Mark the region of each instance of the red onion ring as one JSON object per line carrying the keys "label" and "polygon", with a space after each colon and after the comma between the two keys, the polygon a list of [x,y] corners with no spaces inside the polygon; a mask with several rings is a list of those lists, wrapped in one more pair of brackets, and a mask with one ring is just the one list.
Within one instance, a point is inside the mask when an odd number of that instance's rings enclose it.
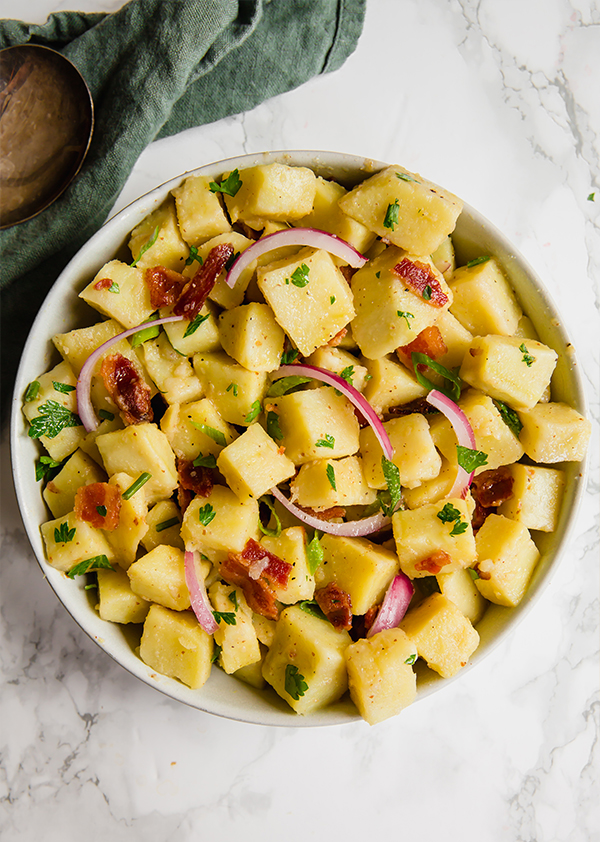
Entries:
{"label": "red onion ring", "polygon": [[81,369],[76,386],[77,411],[84,427],[87,432],[95,431],[99,426],[99,422],[92,405],[90,392],[92,373],[97,361],[112,345],[125,338],[147,328],[166,323],[183,320],[184,316],[169,316],[153,320],[123,331],[102,344],[89,355]]}
{"label": "red onion ring", "polygon": [[387,459],[392,460],[394,451],[386,431],[381,421],[371,406],[362,394],[338,375],[315,366],[297,363],[290,365],[284,365],[271,375],[275,379],[296,374],[308,376],[332,386],[342,393],[360,412],[373,429],[379,441]]}
{"label": "red onion ring", "polygon": [[[459,445],[472,449],[476,449],[476,443],[473,430],[465,414],[457,404],[445,395],[437,390],[431,390],[425,400],[445,415],[454,429]],[[456,478],[448,496],[465,498],[473,477],[473,472],[469,473],[459,465]]]}
{"label": "red onion ring", "polygon": [[340,258],[353,268],[360,268],[367,262],[366,258],[352,246],[344,240],[330,233],[314,228],[291,228],[269,234],[256,241],[242,252],[229,269],[225,281],[232,289],[241,273],[256,259],[269,251],[285,246],[308,246],[325,250]]}
{"label": "red onion ring", "polygon": [[212,635],[219,627],[212,612],[204,583],[201,579],[198,574],[197,566],[199,553],[195,551],[190,551],[186,550],[184,556],[184,566],[186,583],[190,596],[191,607],[197,619],[199,624],[207,634]]}
{"label": "red onion ring", "polygon": [[411,581],[404,573],[400,572],[392,581],[387,591],[374,623],[367,632],[367,639],[383,630],[397,627],[406,613],[414,592],[414,587]]}
{"label": "red onion ring", "polygon": [[277,487],[273,487],[269,492],[293,515],[308,526],[329,534],[345,537],[363,537],[379,530],[390,523],[390,519],[381,513],[376,514],[359,520],[340,523],[330,522],[309,514],[301,509],[289,500]]}

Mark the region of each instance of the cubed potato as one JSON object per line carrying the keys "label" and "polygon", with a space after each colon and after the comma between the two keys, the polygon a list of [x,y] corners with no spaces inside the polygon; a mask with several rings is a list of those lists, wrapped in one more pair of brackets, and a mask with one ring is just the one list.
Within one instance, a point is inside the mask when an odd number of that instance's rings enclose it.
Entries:
{"label": "cubed potato", "polygon": [[440,572],[436,578],[441,592],[444,596],[451,600],[470,621],[473,625],[477,624],[484,614],[487,604],[486,600],[482,597],[468,569],[461,569],[446,573]]}
{"label": "cubed potato", "polygon": [[220,234],[226,233],[231,230],[231,226],[223,209],[217,193],[210,191],[211,177],[202,175],[195,175],[185,179],[180,186],[172,191],[175,201],[177,218],[179,229],[184,240],[190,245],[198,245]]}
{"label": "cubed potato", "polygon": [[474,338],[469,350],[465,355],[460,371],[460,377],[471,386],[485,392],[493,398],[508,403],[514,410],[531,409],[540,399],[549,385],[558,357],[554,350],[534,340],[524,340],[520,337],[489,335]]}
{"label": "cubed potato", "polygon": [[456,479],[458,467],[455,459],[452,463],[443,457],[440,471],[437,477],[431,480],[424,481],[418,486],[414,488],[403,488],[402,495],[404,502],[408,508],[412,510],[424,505],[442,500],[448,497]]}
{"label": "cubed potato", "polygon": [[547,463],[555,463],[565,461],[579,461],[584,458],[591,433],[591,423],[575,409],[564,403],[559,402],[539,403],[526,411],[518,411],[523,427],[520,434],[520,440],[528,456],[536,462]]}
{"label": "cubed potato", "polygon": [[251,497],[242,502],[233,491],[225,486],[215,485],[207,497],[195,497],[185,511],[181,531],[181,535],[185,545],[188,549],[201,551],[211,559],[218,559],[229,552],[241,552],[249,538],[259,539],[258,516],[258,501]]}
{"label": "cubed potato", "polygon": [[477,558],[469,508],[465,500],[458,498],[453,498],[424,505],[417,509],[396,511],[392,517],[393,530],[399,564],[403,572],[412,579],[420,578],[441,572],[447,572],[471,566]]}
{"label": "cubed potato", "polygon": [[118,260],[112,260],[102,267],[91,282],[78,296],[98,311],[115,320],[125,328],[135,327],[149,318],[154,311],[151,304],[149,287],[144,280],[143,268],[130,266]]}
{"label": "cubed potato", "polygon": [[540,554],[527,529],[524,525],[497,514],[490,513],[477,533],[476,540],[478,562],[477,568],[480,577],[474,581],[482,596],[492,602],[511,607],[518,605],[524,595]]}
{"label": "cubed potato", "polygon": [[447,349],[446,353],[436,361],[442,365],[449,369],[460,367],[466,353],[471,345],[473,337],[472,333],[465,328],[452,314],[449,310],[445,310],[438,318],[436,322],[436,326],[439,330]]}
{"label": "cubed potato", "polygon": [[261,659],[237,670],[233,674],[235,678],[259,690],[263,690],[266,686],[266,682],[262,674],[262,670],[264,657],[262,647],[261,650]]}
{"label": "cubed potato", "polygon": [[68,364],[63,361],[56,366],[38,377],[39,388],[36,397],[23,403],[23,412],[27,420],[31,423],[37,418],[46,417],[51,421],[55,418],[59,424],[63,416],[69,426],[65,426],[56,433],[54,429],[49,429],[49,434],[39,435],[39,440],[53,460],[61,462],[77,450],[84,438],[86,433],[77,414],[76,385],[76,377]]}
{"label": "cubed potato", "polygon": [[267,373],[263,371],[250,371],[237,363],[225,353],[216,353],[212,354],[194,355],[194,368],[199,378],[207,397],[213,402],[222,418],[226,421],[236,425],[246,426],[256,419],[255,407],[261,404],[267,389],[268,383]]}
{"label": "cubed potato", "polygon": [[484,262],[462,266],[454,272],[450,285],[454,296],[451,311],[461,324],[474,335],[481,336],[492,334],[511,336],[516,331],[522,312],[511,286],[498,261],[494,257]]}
{"label": "cubed potato", "polygon": [[237,437],[236,430],[223,420],[214,404],[209,399],[205,398],[195,402],[171,405],[166,411],[161,420],[161,427],[177,457],[192,461],[201,454],[218,456],[222,449]]}
{"label": "cubed potato", "polygon": [[416,646],[400,628],[384,630],[367,639],[361,639],[350,645],[345,651],[350,695],[360,714],[371,726],[396,715],[413,702],[416,696],[416,676],[412,667],[417,655]]}
{"label": "cubed potato", "polygon": [[306,534],[303,526],[294,526],[283,529],[279,536],[262,536],[260,543],[265,549],[292,565],[292,569],[286,587],[273,586],[277,600],[285,604],[293,604],[301,600],[311,600],[314,594],[315,583],[314,576],[310,571],[308,561],[306,546]]}
{"label": "cubed potato", "polygon": [[124,472],[137,479],[144,472],[150,473],[151,477],[143,487],[146,500],[149,505],[169,497],[178,486],[178,479],[173,452],[166,436],[154,423],[143,423],[98,436],[96,442],[108,474]]}
{"label": "cubed potato", "polygon": [[43,497],[53,516],[57,518],[73,511],[75,495],[78,487],[98,482],[102,482],[106,479],[105,474],[98,464],[79,448],[70,457],[53,479],[48,482],[43,492]]}
{"label": "cubed potato", "polygon": [[[44,542],[48,563],[55,568],[64,572],[68,572],[75,566],[83,561],[99,556],[104,555],[110,563],[114,560],[114,553],[103,532],[76,518],[74,512],[70,512],[65,515],[42,524],[41,531]],[[66,540],[60,540],[66,536]]]}
{"label": "cubed potato", "polygon": [[257,613],[253,613],[253,621],[259,642],[268,648],[271,646],[274,638],[277,621],[265,617]]}
{"label": "cubed potato", "polygon": [[346,692],[348,684],[344,652],[352,640],[346,631],[336,631],[328,621],[317,618],[295,605],[284,609],[276,626],[274,639],[263,664],[263,676],[281,697],[299,714],[306,714],[336,701]]}
{"label": "cubed potato", "polygon": [[355,316],[351,292],[344,277],[328,252],[321,249],[305,248],[295,256],[257,268],[258,286],[272,309],[276,320],[304,356],[308,356],[317,348],[327,343],[343,329]]}
{"label": "cubed potato", "polygon": [[184,550],[184,545],[180,535],[181,517],[179,508],[173,500],[158,501],[151,509],[146,516],[148,530],[140,542],[147,552],[162,544],[166,544]]}
{"label": "cubed potato", "polygon": [[[462,209],[462,201],[450,192],[427,180],[398,166],[390,166],[364,181],[339,200],[339,205],[343,212],[360,222],[379,236],[387,238],[394,245],[419,254],[432,254],[455,228],[456,221]],[[396,221],[390,221],[389,206],[397,207]]]}
{"label": "cubed potato", "polygon": [[262,659],[258,640],[252,619],[252,611],[248,606],[242,591],[230,585],[218,581],[212,584],[208,591],[209,597],[218,619],[219,627],[214,634],[215,643],[220,647],[219,660],[220,665],[226,673],[231,674]]}
{"label": "cubed potato", "polygon": [[209,635],[201,628],[192,612],[176,612],[159,605],[152,605],[146,618],[140,646],[140,659],[150,667],[163,675],[177,679],[193,689],[200,689],[209,677],[212,664],[213,646],[213,637]]}
{"label": "cubed potato", "polygon": [[344,379],[358,391],[362,392],[369,379],[367,367],[362,365],[357,358],[350,353],[338,347],[325,346],[316,349],[305,361],[306,363],[338,374],[344,373]]}
{"label": "cubed potato", "polygon": [[185,578],[184,559],[184,552],[178,548],[165,545],[159,545],[141,557],[130,566],[127,571],[133,592],[147,601],[159,604],[176,611],[183,611],[190,608],[190,597]]}
{"label": "cubed potato", "polygon": [[561,504],[564,485],[564,473],[560,470],[516,463],[508,468],[513,479],[512,496],[498,507],[497,513],[521,523],[530,530],[537,530],[551,533],[556,527]]}
{"label": "cubed potato", "polygon": [[426,396],[428,392],[427,388],[419,384],[414,374],[396,361],[384,356],[373,360],[363,360],[369,374],[369,379],[366,384],[363,394],[380,417],[392,407],[402,405]]}
{"label": "cubed potato", "polygon": [[295,465],[284,453],[280,453],[280,448],[258,423],[254,423],[234,441],[221,451],[217,460],[217,467],[225,478],[230,488],[243,500],[249,497],[259,498],[273,487],[295,475]]}
{"label": "cubed potato", "polygon": [[294,226],[315,228],[334,234],[349,243],[360,252],[364,253],[374,242],[376,235],[366,227],[343,212],[340,208],[338,202],[347,192],[343,186],[336,182],[317,176],[315,194],[312,211],[300,219],[294,222]]}
{"label": "cubed potato", "polygon": [[[232,290],[225,281],[229,262],[217,277],[215,284],[209,294],[209,300],[221,307],[227,309],[240,305],[243,301],[245,292],[256,270],[257,261],[252,261],[241,274]],[[252,244],[253,240],[236,231],[230,231],[229,233],[221,234],[207,241],[197,249],[198,260],[194,260],[182,271],[185,277],[193,277],[199,269],[200,261],[204,262],[212,249],[224,243],[230,244],[234,250],[233,258]]]}
{"label": "cubed potato", "polygon": [[303,465],[290,486],[292,501],[301,506],[316,509],[325,509],[336,506],[370,505],[376,498],[376,493],[366,482],[361,459],[355,455],[336,460],[323,458]]}
{"label": "cubed potato", "polygon": [[392,580],[398,572],[399,565],[397,556],[392,552],[377,545],[365,538],[348,538],[324,533],[320,541],[323,551],[323,560],[315,573],[316,588],[321,588],[333,581],[350,595],[353,615],[363,615],[374,605],[380,602]]}
{"label": "cubed potato", "polygon": [[174,199],[170,195],[156,210],[152,212],[137,226],[133,229],[129,242],[129,247],[137,267],[142,269],[159,265],[174,270],[181,272],[189,255],[189,249],[181,234],[178,225]]}
{"label": "cubed potato", "polygon": [[[198,315],[202,317],[202,321],[189,335],[185,335],[191,326],[191,322],[186,319],[181,321],[164,323],[163,327],[174,350],[184,357],[190,357],[197,353],[211,353],[221,350],[218,322],[218,307],[212,301],[208,300],[201,309]],[[160,317],[166,317],[172,314],[172,308],[165,308],[160,309]]]}
{"label": "cubed potato", "polygon": [[272,371],[279,368],[284,347],[285,335],[282,329],[277,323],[270,306],[254,302],[224,311],[221,315],[219,321],[220,342],[226,353],[244,367],[253,371]]}
{"label": "cubed potato", "polygon": [[[52,341],[64,359],[71,367],[75,375],[79,375],[84,363],[91,354],[105,342],[113,338],[123,331],[123,325],[113,319],[108,319],[87,327],[75,329],[71,331],[53,336]],[[139,362],[127,339],[123,339],[110,346],[106,353],[100,356],[94,368],[94,375],[98,375],[102,362],[107,355],[119,353],[135,362]]]}
{"label": "cubed potato", "polygon": [[126,473],[120,472],[110,476],[109,484],[117,487],[121,494],[121,503],[118,528],[106,533],[108,541],[114,549],[116,558],[121,567],[127,569],[135,560],[140,541],[148,531],[146,517],[148,509],[144,485],[127,500],[122,496],[132,485],[136,478]]}
{"label": "cubed potato", "polygon": [[268,220],[285,221],[299,219],[311,212],[316,190],[316,177],[313,171],[305,167],[293,167],[278,163],[256,165],[240,171],[241,186],[234,196],[224,196],[228,212],[232,222],[245,221],[252,225],[256,218]]}
{"label": "cubed potato", "polygon": [[479,635],[468,619],[451,600],[441,594],[434,593],[406,614],[400,626],[416,646],[419,657],[423,658],[429,667],[437,672],[444,678],[448,678],[456,674],[467,662],[479,644]]}
{"label": "cubed potato", "polygon": [[162,332],[157,338],[148,340],[142,344],[142,349],[145,366],[152,379],[168,404],[191,402],[203,397],[203,387],[189,360],[174,349],[166,335]]}
{"label": "cubed potato", "polygon": [[434,264],[438,270],[444,277],[447,282],[449,282],[456,268],[456,261],[454,248],[452,238],[448,235],[431,255]]}
{"label": "cubed potato", "polygon": [[[394,452],[392,460],[398,468],[401,486],[409,488],[414,488],[438,476],[441,468],[441,459],[432,439],[428,422],[424,416],[418,413],[414,413],[384,422],[383,426],[389,438]],[[365,478],[370,487],[376,489],[386,489],[387,485],[383,472],[382,463],[383,450],[371,426],[362,429],[360,433],[360,452],[362,456]]]}
{"label": "cubed potato", "polygon": [[149,611],[150,603],[133,592],[130,585],[128,576],[125,570],[118,568],[114,570],[101,569],[97,571],[98,591],[98,609],[100,617],[104,620],[123,624],[136,623],[143,623]]}
{"label": "cubed potato", "polygon": [[[423,329],[434,324],[451,302],[452,295],[443,277],[437,270],[428,255],[421,256],[405,252],[394,246],[389,246],[385,251],[354,273],[351,279],[351,286],[356,314],[352,324],[353,337],[367,359],[377,359],[412,341]],[[426,269],[447,297],[447,302],[441,307],[436,306],[410,289],[393,269],[405,259]]]}
{"label": "cubed potato", "polygon": [[103,469],[103,461],[97,446],[96,441],[99,436],[124,428],[124,424],[116,406],[111,410],[104,410],[105,417],[101,420],[96,430],[91,431],[84,436],[80,443],[80,449]]}
{"label": "cubed potato", "polygon": [[[359,446],[359,424],[352,406],[347,399],[329,387],[325,386],[319,388],[291,393],[275,399],[269,399],[272,410],[279,415],[279,424],[282,434],[281,445],[285,447],[285,455],[297,465],[322,458],[325,454],[328,458],[334,459],[355,454]],[[319,444],[327,441],[327,445]]]}

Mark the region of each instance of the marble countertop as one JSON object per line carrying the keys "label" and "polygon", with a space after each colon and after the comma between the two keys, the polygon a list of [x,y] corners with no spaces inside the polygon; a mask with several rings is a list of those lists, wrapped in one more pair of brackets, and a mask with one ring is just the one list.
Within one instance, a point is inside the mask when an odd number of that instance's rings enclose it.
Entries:
{"label": "marble countertop", "polygon": [[[400,164],[445,186],[482,212],[518,247],[545,281],[574,340],[594,422],[588,486],[568,551],[542,598],[517,629],[476,668],[375,729],[363,723],[315,729],[268,728],[224,720],[177,704],[134,678],[109,659],[74,623],[45,583],[22,528],[13,490],[6,432],[2,444],[0,587],[2,688],[0,698],[0,835],[3,840],[96,840],[157,842],[238,838],[290,840],[376,837],[473,842],[586,842],[600,838],[598,783],[598,295],[600,276],[600,11],[587,0],[369,0],[364,31],[357,49],[343,67],[246,113],[154,143],[140,157],[118,200],[116,209],[174,175],[219,158],[271,149],[339,150]],[[113,9],[122,3],[63,3],[29,0],[27,19],[41,21],[56,8]],[[23,18],[23,3],[3,0],[2,16]]]}

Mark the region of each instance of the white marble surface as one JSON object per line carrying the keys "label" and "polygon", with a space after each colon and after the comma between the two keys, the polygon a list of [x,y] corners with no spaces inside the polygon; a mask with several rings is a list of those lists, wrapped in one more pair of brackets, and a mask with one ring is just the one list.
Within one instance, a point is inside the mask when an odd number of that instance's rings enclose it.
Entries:
{"label": "white marble surface", "polygon": [[[544,278],[575,341],[595,422],[588,488],[569,550],[544,596],[511,637],[474,670],[375,729],[361,723],[325,729],[270,729],[223,720],[177,705],[122,671],[77,628],[43,580],[19,521],[5,441],[2,448],[0,583],[2,687],[0,699],[0,835],[4,841],[189,840],[272,839],[377,838],[479,842],[587,842],[600,839],[598,776],[598,292],[600,277],[600,9],[592,0],[369,0],[365,28],[356,52],[341,69],[244,114],[152,144],[140,158],[118,202],[118,207],[179,172],[225,156],[268,149],[300,148],[340,150],[403,164],[447,186],[485,214],[516,244]],[[2,0],[1,15],[42,21],[49,10],[76,5],[66,2]],[[119,7],[119,1],[77,3],[80,9]]]}

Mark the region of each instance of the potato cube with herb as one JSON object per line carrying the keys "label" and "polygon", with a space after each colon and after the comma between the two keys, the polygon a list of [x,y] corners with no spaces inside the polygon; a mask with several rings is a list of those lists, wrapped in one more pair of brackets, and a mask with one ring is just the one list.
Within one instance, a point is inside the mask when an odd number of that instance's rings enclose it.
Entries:
{"label": "potato cube with herb", "polygon": [[[76,375],[78,375],[89,355],[107,341],[113,338],[123,331],[123,325],[114,319],[108,319],[87,327],[75,329],[66,333],[54,335],[52,339],[55,346]],[[94,376],[98,376],[104,358],[108,355],[119,353],[136,363],[140,363],[128,340],[122,339],[110,346],[106,353],[100,356],[94,368]]]}
{"label": "potato cube with herb", "polygon": [[311,600],[314,594],[315,582],[313,573],[311,573],[307,551],[306,534],[303,526],[294,526],[283,529],[278,536],[263,535],[260,542],[265,549],[292,565],[292,569],[286,587],[275,585],[274,589],[277,600],[285,604],[293,604],[302,600]]}
{"label": "potato cube with herb", "polygon": [[[438,476],[441,468],[441,459],[432,439],[428,422],[424,416],[417,412],[384,422],[383,426],[389,438],[394,452],[392,462],[398,467],[400,483],[403,487],[412,488],[417,487],[425,481],[433,479]],[[371,426],[362,429],[360,433],[360,447],[366,480],[370,487],[376,489],[385,489],[387,485],[382,466],[383,450]]]}
{"label": "potato cube with herb", "polygon": [[87,434],[77,414],[76,385],[76,377],[68,364],[64,360],[51,370],[41,375],[28,388],[22,412],[30,423],[29,435],[39,440],[54,461],[60,462],[72,454],[79,446]]}
{"label": "potato cube with herb", "polygon": [[392,552],[364,538],[353,538],[324,534],[320,540],[324,559],[315,572],[316,588],[322,588],[333,581],[349,595],[351,600],[352,614],[363,615],[374,605],[380,602],[393,578],[398,572],[399,565],[397,556]]}
{"label": "potato cube with herb", "polygon": [[455,270],[450,285],[454,298],[451,311],[461,324],[474,335],[480,336],[491,334],[510,336],[516,332],[522,312],[511,286],[496,258],[489,258],[481,261],[476,260]]}
{"label": "potato cube with herb", "polygon": [[152,307],[149,288],[144,279],[144,273],[142,268],[130,266],[116,259],[110,261],[102,267],[91,282],[79,295],[84,300],[98,311],[115,320],[125,328],[132,328],[149,319],[155,308]]}
{"label": "potato cube with herb", "polygon": [[121,567],[127,569],[135,560],[140,541],[148,531],[146,520],[148,509],[144,485],[133,494],[127,493],[134,485],[136,478],[124,472],[119,472],[110,477],[109,484],[117,487],[121,495],[121,500],[118,526],[113,530],[106,533],[108,541],[114,549],[117,560]]}
{"label": "potato cube with herb", "polygon": [[392,407],[402,405],[426,396],[428,392],[427,388],[419,384],[414,374],[396,361],[385,356],[372,360],[363,360],[369,375],[363,394],[380,417]]}
{"label": "potato cube with herb", "polygon": [[270,307],[266,304],[253,302],[224,311],[219,318],[219,331],[221,344],[226,353],[244,367],[253,371],[272,371],[279,368],[284,347],[285,335],[282,329],[277,323]]}
{"label": "potato cube with herb", "polygon": [[431,480],[424,481],[418,486],[414,488],[403,488],[402,493],[402,498],[408,509],[417,509],[422,506],[448,497],[456,479],[457,473],[457,465],[456,461],[452,462],[442,457],[442,464],[438,476]]}
{"label": "potato cube with herb", "polygon": [[497,514],[489,514],[476,536],[478,579],[474,580],[481,594],[490,601],[505,606],[514,607],[522,600],[534,569],[539,559],[539,552],[526,527],[522,524]]}
{"label": "potato cube with herb", "polygon": [[161,333],[157,338],[145,341],[142,346],[143,357],[147,371],[168,404],[190,402],[203,397],[203,386],[195,373],[189,360],[174,349],[165,334]]}
{"label": "potato cube with herb", "polygon": [[165,545],[159,545],[135,561],[127,570],[131,587],[134,593],[150,602],[156,603],[177,611],[182,611],[190,608],[190,596],[186,583],[184,565],[184,552],[178,548]]}
{"label": "potato cube with herb", "polygon": [[453,315],[449,310],[445,310],[438,318],[436,322],[436,326],[440,332],[443,341],[447,348],[446,353],[436,361],[448,369],[460,367],[466,353],[470,347],[473,339],[472,333],[463,326]]}
{"label": "potato cube with herb", "polygon": [[490,397],[507,403],[515,410],[531,409],[542,397],[550,382],[557,360],[556,351],[534,340],[524,340],[520,337],[510,336],[488,335],[474,338],[469,350],[465,355],[460,371],[460,377],[471,386],[487,393]]}
{"label": "potato cube with herb", "polygon": [[150,603],[133,592],[130,585],[129,578],[125,570],[118,568],[114,570],[102,569],[97,571],[98,591],[99,604],[98,609],[100,617],[104,620],[123,624],[136,623],[143,623],[150,608]]}
{"label": "potato cube with herb", "polygon": [[177,457],[192,461],[200,455],[206,456],[211,455],[218,456],[222,449],[233,441],[237,436],[236,430],[223,420],[214,404],[207,397],[190,403],[174,404],[167,409],[161,420],[161,428]]}
{"label": "potato cube with herb", "polygon": [[299,714],[306,714],[336,701],[347,691],[348,683],[344,652],[352,640],[346,631],[336,631],[328,621],[316,617],[297,606],[289,606],[282,611],[275,629],[274,639],[263,664],[263,676],[279,695]]}
{"label": "potato cube with herb", "polygon": [[218,660],[220,665],[226,673],[231,674],[249,665],[261,660],[261,653],[252,618],[252,611],[248,606],[242,590],[218,581],[209,586],[208,593],[219,627],[214,634],[215,643],[220,647]]}
{"label": "potato cube with herb", "polygon": [[[183,357],[190,357],[197,353],[211,353],[221,350],[218,323],[218,307],[212,301],[208,300],[194,319],[166,323],[162,326],[174,350]],[[166,317],[172,315],[172,308],[165,307],[160,309],[160,317]]]}
{"label": "potato cube with herb", "polygon": [[201,382],[207,396],[214,404],[222,418],[226,421],[236,425],[246,426],[255,421],[261,410],[261,404],[267,389],[267,374],[263,371],[250,371],[237,363],[225,353],[194,355],[194,368]]}
{"label": "potato cube with herb", "polygon": [[508,467],[513,481],[512,496],[500,504],[497,510],[499,514],[521,523],[530,530],[537,530],[550,533],[556,529],[564,485],[564,472],[560,470],[516,463]]}
{"label": "potato cube with herb", "polygon": [[45,546],[47,560],[51,566],[64,572],[68,572],[74,567],[84,561],[100,556],[105,556],[109,563],[114,560],[114,552],[102,531],[76,518],[74,512],[70,512],[65,515],[42,524],[41,531]]}
{"label": "potato cube with herb", "polygon": [[283,437],[278,442],[285,447],[285,455],[297,465],[321,458],[325,455],[331,459],[352,455],[357,452],[359,445],[359,425],[352,406],[347,399],[329,387],[325,386],[319,388],[295,392],[273,399],[269,399],[270,410],[279,416],[279,427]]}
{"label": "potato cube with herb", "polygon": [[363,391],[369,379],[367,368],[352,354],[340,348],[325,345],[315,351],[305,360],[306,364],[312,365],[342,376],[348,383],[359,391]]}
{"label": "potato cube with herb", "polygon": [[579,461],[584,458],[591,433],[591,423],[574,408],[562,402],[540,403],[527,410],[519,410],[519,417],[523,425],[520,435],[520,440],[528,456],[536,462],[547,463],[555,463],[565,461]]}
{"label": "potato cube with herb", "polygon": [[250,497],[243,501],[228,487],[216,484],[209,495],[205,497],[196,496],[189,505],[184,514],[181,533],[185,546],[205,554],[212,560],[220,560],[229,552],[242,552],[249,538],[259,540],[258,515],[258,501],[254,498]]}
{"label": "potato cube with herb", "polygon": [[152,212],[137,226],[133,229],[129,242],[129,247],[136,266],[141,270],[159,265],[180,272],[182,271],[189,254],[188,246],[182,237],[178,224],[174,199],[170,195],[156,210]]}
{"label": "potato cube with herb", "polygon": [[487,604],[486,600],[482,597],[474,582],[471,569],[456,570],[448,573],[440,572],[436,577],[441,593],[453,602],[470,621],[473,625],[477,624],[484,614]]}
{"label": "potato cube with herb", "polygon": [[454,248],[452,238],[448,235],[431,255],[434,264],[438,270],[444,277],[447,282],[449,282],[456,268],[456,261]]}
{"label": "potato cube with herb", "polygon": [[231,231],[214,237],[198,247],[195,258],[186,266],[182,273],[186,277],[192,278],[199,269],[202,262],[206,261],[212,249],[222,244],[230,244],[234,250],[233,257],[226,265],[218,276],[214,285],[209,293],[209,299],[220,307],[227,309],[240,305],[243,301],[245,292],[252,278],[256,268],[256,261],[252,261],[244,270],[239,277],[233,289],[229,287],[225,280],[229,266],[237,255],[253,244],[253,240],[236,231]]}
{"label": "potato cube with herb", "polygon": [[316,177],[313,171],[305,167],[293,167],[278,163],[258,165],[241,170],[239,174],[240,185],[234,195],[223,194],[231,222],[245,221],[252,225],[258,219],[282,221],[295,220],[307,215],[312,210],[316,187]]}
{"label": "potato cube with herb", "polygon": [[452,498],[424,505],[417,509],[396,511],[392,517],[393,531],[398,559],[403,572],[411,579],[420,578],[441,572],[447,572],[471,566],[477,558],[468,502],[460,498]]}
{"label": "potato cube with herb", "polygon": [[311,354],[315,349],[327,343],[353,319],[355,314],[351,293],[346,280],[328,252],[321,249],[305,248],[296,255],[258,268],[257,273],[258,286],[272,309],[276,320],[304,356]]}
{"label": "potato cube with herb", "polygon": [[212,180],[209,176],[197,175],[186,178],[181,185],[172,191],[175,201],[177,220],[182,237],[188,244],[197,246],[207,240],[231,230],[231,226],[219,200],[218,193],[211,191],[210,186]]}
{"label": "potato cube with herb", "polygon": [[43,492],[43,497],[52,514],[56,518],[73,511],[76,491],[81,486],[104,481],[105,473],[91,458],[79,448],[69,458],[56,475],[47,484]]}
{"label": "potato cube with herb", "polygon": [[175,464],[175,457],[165,434],[153,423],[142,423],[98,436],[96,442],[108,474],[124,472],[137,479],[143,474],[150,473],[150,477],[144,485],[145,498],[149,505],[169,497],[178,486],[178,477]]}
{"label": "potato cube with herb", "polygon": [[375,502],[376,493],[366,482],[361,458],[354,456],[349,456],[341,459],[319,459],[302,465],[297,475],[292,481],[290,488],[292,501],[301,506],[316,509],[325,509],[337,506],[369,505]]}
{"label": "potato cube with herb", "polygon": [[398,247],[420,254],[432,254],[455,228],[457,219],[462,209],[462,201],[450,192],[427,180],[398,166],[390,166],[364,181],[339,200],[339,205],[343,212],[360,222],[380,237],[384,237]]}
{"label": "potato cube with herb", "polygon": [[295,464],[283,453],[279,452],[279,447],[258,423],[249,426],[245,432],[220,452],[217,461],[217,467],[225,478],[230,488],[243,500],[249,497],[259,498],[273,487],[295,475]]}
{"label": "potato cube with herb", "polygon": [[414,608],[410,609],[399,626],[416,646],[419,657],[423,658],[429,667],[437,672],[444,678],[451,677],[464,667],[479,644],[479,635],[468,619],[451,600],[439,593],[434,593]]}
{"label": "potato cube with herb", "polygon": [[146,516],[148,530],[142,538],[140,542],[144,549],[148,552],[160,545],[164,544],[184,550],[184,545],[180,535],[181,519],[179,508],[173,500],[164,500],[158,502],[151,508]]}
{"label": "potato cube with herb", "polygon": [[168,609],[160,605],[152,605],[145,620],[140,646],[140,658],[152,669],[163,675],[178,679],[192,689],[200,689],[208,679],[212,665],[213,645],[213,638],[202,629],[191,611],[179,612]]}
{"label": "potato cube with herb", "polygon": [[361,639],[349,645],[345,651],[350,695],[360,714],[371,726],[396,715],[413,702],[416,696],[416,677],[412,665],[417,657],[417,650],[414,644],[400,628],[392,628],[380,632],[367,639]]}

